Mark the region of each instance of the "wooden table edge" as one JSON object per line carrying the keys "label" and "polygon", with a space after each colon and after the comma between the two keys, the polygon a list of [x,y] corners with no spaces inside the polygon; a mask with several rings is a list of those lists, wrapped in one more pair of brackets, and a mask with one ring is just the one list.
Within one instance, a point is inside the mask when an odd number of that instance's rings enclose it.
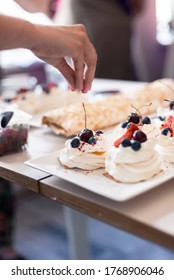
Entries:
{"label": "wooden table edge", "polygon": [[[44,178],[39,181],[39,193],[42,195],[78,211],[91,217],[106,223],[130,233],[149,241],[153,242],[174,251],[174,236],[166,233],[147,224],[135,219],[120,212],[113,211],[110,208],[100,204],[99,201],[90,201],[87,196],[83,196],[75,194],[71,192],[65,188],[61,189],[61,186],[56,188],[48,184],[47,182],[49,178]],[[50,176],[51,179],[55,176]]]}
{"label": "wooden table edge", "polygon": [[50,174],[41,171],[40,173],[42,173],[38,176],[36,178],[25,175],[19,174],[19,173],[15,171],[10,170],[6,169],[8,168],[0,167],[0,177],[6,180],[7,180],[12,183],[16,184],[22,187],[24,187],[34,192],[39,193],[39,181],[47,178],[51,176]]}

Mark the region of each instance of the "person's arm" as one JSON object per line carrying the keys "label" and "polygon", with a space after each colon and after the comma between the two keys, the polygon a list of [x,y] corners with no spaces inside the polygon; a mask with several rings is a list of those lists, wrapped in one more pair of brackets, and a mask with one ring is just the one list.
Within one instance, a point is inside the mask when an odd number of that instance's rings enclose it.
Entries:
{"label": "person's arm", "polygon": [[[26,48],[32,51],[36,56],[57,68],[62,73],[69,83],[73,90],[78,89],[87,92],[90,88],[94,77],[97,58],[95,50],[88,37],[84,25],[60,26],[50,26],[36,25],[24,20],[7,16],[0,15],[0,50],[19,48]],[[65,57],[70,57],[73,63],[73,67],[66,63]]]}

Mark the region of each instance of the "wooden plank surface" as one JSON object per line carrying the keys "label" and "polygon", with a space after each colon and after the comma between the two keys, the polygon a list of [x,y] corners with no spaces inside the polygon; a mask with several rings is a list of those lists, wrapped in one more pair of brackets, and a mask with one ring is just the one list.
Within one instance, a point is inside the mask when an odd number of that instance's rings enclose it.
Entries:
{"label": "wooden plank surface", "polygon": [[43,195],[59,202],[65,205],[83,213],[129,232],[151,241],[155,242],[172,250],[174,250],[174,195],[174,179],[142,195],[130,200],[123,202],[117,202],[103,197],[77,186],[53,176],[40,181],[40,188],[39,192]]}

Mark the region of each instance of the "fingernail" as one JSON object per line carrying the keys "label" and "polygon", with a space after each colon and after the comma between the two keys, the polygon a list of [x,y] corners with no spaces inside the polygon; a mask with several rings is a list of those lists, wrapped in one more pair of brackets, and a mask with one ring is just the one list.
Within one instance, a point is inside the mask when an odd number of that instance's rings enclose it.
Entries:
{"label": "fingernail", "polygon": [[81,91],[85,94],[89,91],[87,90],[86,90]]}
{"label": "fingernail", "polygon": [[84,85],[83,84],[81,90],[83,93],[84,89]]}
{"label": "fingernail", "polygon": [[71,91],[75,91],[75,89],[71,86],[69,86],[69,88]]}
{"label": "fingernail", "polygon": [[82,92],[86,94],[90,89],[91,91],[92,85],[90,85],[90,87],[86,89],[83,88]]}

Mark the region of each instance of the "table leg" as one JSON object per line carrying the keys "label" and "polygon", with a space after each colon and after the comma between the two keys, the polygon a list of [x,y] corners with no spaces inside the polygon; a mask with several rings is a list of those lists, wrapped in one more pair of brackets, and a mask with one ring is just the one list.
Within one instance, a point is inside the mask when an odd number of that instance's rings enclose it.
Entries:
{"label": "table leg", "polygon": [[68,207],[64,206],[63,208],[64,210],[64,214],[67,232],[69,245],[70,251],[70,259],[78,259],[76,260],[83,259],[89,259],[89,249],[87,237],[87,231],[86,216],[83,214],[72,209]]}

